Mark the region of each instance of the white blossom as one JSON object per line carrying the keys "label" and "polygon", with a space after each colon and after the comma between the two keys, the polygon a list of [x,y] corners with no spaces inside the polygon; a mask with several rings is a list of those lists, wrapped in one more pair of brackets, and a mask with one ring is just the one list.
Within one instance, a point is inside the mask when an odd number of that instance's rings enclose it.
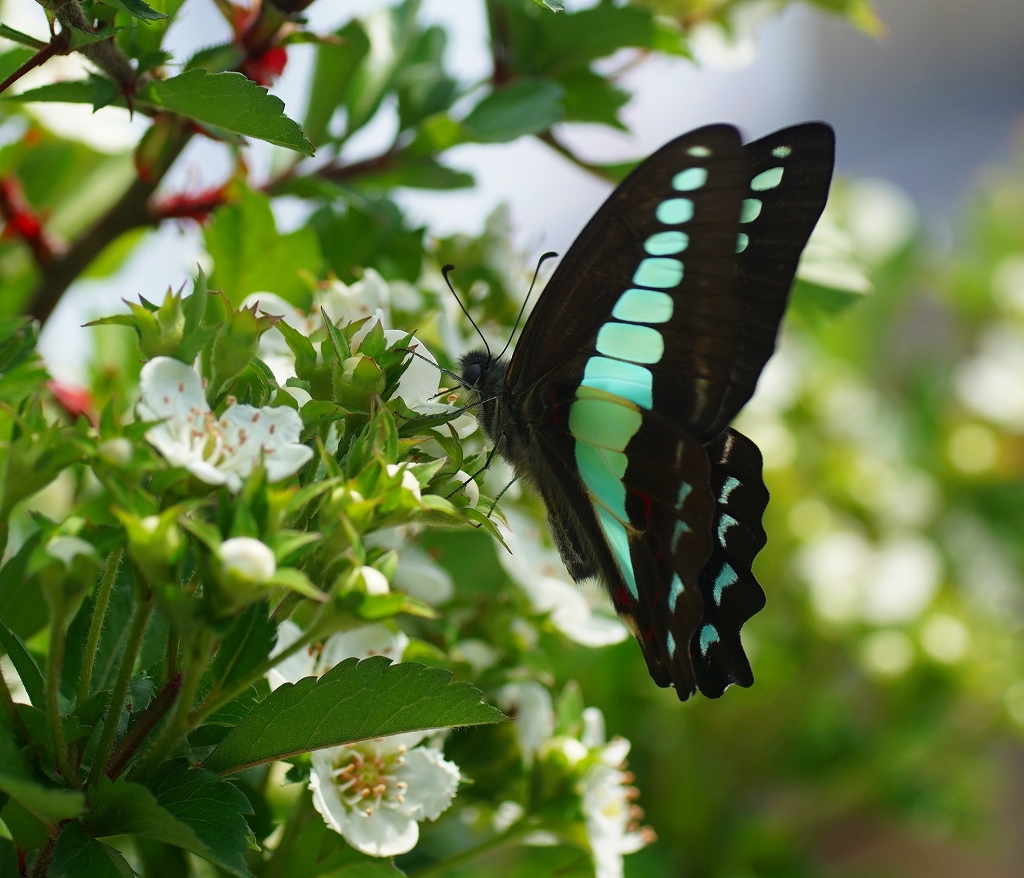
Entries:
{"label": "white blossom", "polygon": [[[296,683],[305,677],[322,675],[347,658],[355,657],[360,659],[382,655],[398,663],[410,641],[402,630],[394,630],[381,623],[373,623],[334,634],[327,638],[319,649],[310,648],[296,653],[283,660],[267,673],[267,679],[272,690],[287,682]],[[301,638],[302,630],[291,620],[279,624],[277,632],[277,641],[272,655],[278,655]]]}
{"label": "white blossom", "polygon": [[557,552],[542,545],[541,528],[525,516],[507,508],[506,515],[512,530],[504,529],[502,533],[511,552],[499,552],[499,560],[508,574],[522,588],[536,613],[548,613],[554,626],[572,640],[585,646],[598,647],[618,643],[629,637],[626,628],[617,620],[599,609],[609,603],[601,590],[592,586],[583,587],[573,584]]}
{"label": "white blossom", "polygon": [[390,593],[390,587],[386,576],[377,569],[367,565],[358,568],[358,574],[362,579],[366,593],[369,595],[383,595]]}
{"label": "white blossom", "polygon": [[625,760],[630,748],[629,740],[619,737],[603,745],[603,717],[596,708],[588,708],[584,713],[584,741],[589,747],[598,749],[598,758],[585,772],[577,785],[597,878],[623,878],[623,856],[637,851],[656,839],[651,828],[637,826],[637,822],[644,814],[634,802],[640,793],[631,785],[635,777],[625,769]]}
{"label": "white blossom", "polygon": [[365,854],[378,857],[390,857],[410,851],[418,841],[420,820],[434,820],[449,807],[455,795],[461,775],[457,766],[444,758],[439,750],[422,744],[431,732],[423,731],[379,738],[313,752],[310,782],[314,805],[329,827],[343,836],[349,844]]}
{"label": "white blossom", "polygon": [[545,687],[533,680],[508,684],[498,691],[498,703],[502,711],[514,719],[514,730],[524,762],[528,768],[532,764],[535,754],[540,748],[553,734],[555,725],[555,716],[551,695]]}
{"label": "white blossom", "polygon": [[276,572],[276,561],[273,551],[260,540],[250,537],[235,537],[222,542],[217,551],[218,556],[225,571],[236,575],[245,580],[256,583],[265,582],[273,578]]}
{"label": "white blossom", "polygon": [[387,464],[386,469],[387,475],[391,478],[401,473],[401,488],[412,494],[418,502],[422,499],[421,487],[415,475],[409,468],[407,464]]}
{"label": "white blossom", "polygon": [[146,438],[172,465],[184,467],[206,484],[225,485],[233,492],[240,491],[244,479],[262,462],[272,483],[291,476],[311,459],[313,450],[299,442],[303,422],[294,410],[282,407],[275,408],[233,404],[218,418],[209,408],[198,373],[188,365],[169,357],[157,357],[145,364],[140,375],[141,398],[137,409],[144,420],[158,422],[145,433]]}

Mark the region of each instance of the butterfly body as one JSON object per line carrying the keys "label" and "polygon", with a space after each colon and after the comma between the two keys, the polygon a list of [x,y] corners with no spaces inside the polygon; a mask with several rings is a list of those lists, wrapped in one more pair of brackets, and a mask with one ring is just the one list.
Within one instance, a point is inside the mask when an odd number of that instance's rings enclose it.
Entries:
{"label": "butterfly body", "polygon": [[717,698],[731,682],[748,687],[754,680],[738,634],[743,623],[764,605],[764,594],[749,567],[766,540],[760,521],[768,499],[757,446],[727,425],[751,395],[773,347],[799,256],[825,204],[833,162],[833,136],[829,126],[809,122],[744,146],[732,126],[708,126],[675,139],[644,162],[616,189],[573,244],[546,287],[509,362],[475,351],[460,362],[461,377],[485,434],[522,479],[543,498],[554,542],[574,580],[599,579],[642,648],[652,678],[684,699],[697,690]]}

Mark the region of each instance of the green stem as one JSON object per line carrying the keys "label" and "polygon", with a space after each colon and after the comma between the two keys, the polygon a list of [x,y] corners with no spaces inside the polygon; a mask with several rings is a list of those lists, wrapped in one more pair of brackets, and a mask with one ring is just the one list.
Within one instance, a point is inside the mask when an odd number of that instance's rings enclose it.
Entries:
{"label": "green stem", "polygon": [[46,696],[48,720],[50,727],[56,760],[61,774],[67,784],[77,786],[77,779],[72,772],[62,725],[62,719],[59,707],[60,676],[65,650],[65,604],[61,602],[60,607],[52,606],[49,649],[47,660]]}
{"label": "green stem", "polygon": [[170,719],[150,749],[130,773],[130,779],[137,782],[143,781],[154,772],[193,725],[190,721],[191,708],[196,698],[210,654],[212,643],[208,632],[199,632],[190,638],[188,645],[188,659],[183,672],[180,694]]}
{"label": "green stem", "polygon": [[165,682],[172,680],[179,675],[178,661],[180,646],[180,637],[176,631],[172,629],[169,633],[165,652],[164,671],[163,675]]}
{"label": "green stem", "polygon": [[191,725],[195,727],[223,706],[244,692],[275,666],[308,646],[318,638],[319,634],[318,626],[314,623],[311,630],[281,652],[269,657],[229,689],[219,692],[211,692],[204,702],[193,712]]}
{"label": "green stem", "polygon": [[96,593],[95,604],[86,643],[77,696],[77,705],[80,706],[88,697],[100,638],[117,572],[123,553],[123,548],[118,548],[109,555],[102,579]]}
{"label": "green stem", "polygon": [[154,605],[151,597],[143,601],[137,602],[130,621],[128,637],[121,659],[118,672],[108,705],[101,735],[94,758],[88,782],[91,786],[104,776],[105,766],[112,749],[120,715],[124,707],[134,667]]}

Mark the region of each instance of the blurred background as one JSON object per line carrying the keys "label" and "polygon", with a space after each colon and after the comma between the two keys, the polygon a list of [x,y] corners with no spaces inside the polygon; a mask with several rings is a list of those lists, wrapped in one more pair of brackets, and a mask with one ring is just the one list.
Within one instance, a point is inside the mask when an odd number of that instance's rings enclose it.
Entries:
{"label": "blurred background", "polygon": [[[886,32],[875,38],[802,5],[747,4],[729,36],[712,24],[694,34],[695,62],[651,57],[624,73],[622,84],[636,95],[623,113],[631,133],[577,124],[561,133],[589,161],[612,162],[643,155],[682,131],[709,122],[732,121],[751,138],[808,118],[825,119],[837,128],[839,182],[796,294],[781,346],[738,426],[762,446],[772,498],[765,523],[770,539],[755,568],[770,603],[743,631],[758,682],[750,691],[731,690],[718,702],[678,703],[673,693],[654,689],[633,642],[598,650],[567,645],[552,672],[559,684],[573,678],[606,714],[608,729],[633,741],[632,766],[659,843],[628,859],[627,874],[649,876],[1014,876],[1024,874],[1024,416],[1024,7],[1019,0],[882,0],[873,4]],[[612,187],[526,137],[506,146],[459,145],[448,156],[449,165],[475,173],[477,188],[455,192],[398,191],[396,200],[433,234],[478,233],[498,203],[509,204],[514,243],[528,261],[544,248],[563,251]],[[138,293],[155,298],[207,260],[199,229],[185,224],[151,233],[112,279],[78,281],[45,328],[42,348],[55,375],[78,383],[92,356],[92,336],[78,325]],[[114,154],[131,147],[146,123],[119,110],[37,105],[32,111],[55,131]],[[449,30],[448,65],[462,81],[489,74],[485,23],[479,4],[427,0],[423,16]],[[468,534],[446,537],[434,546],[457,579],[504,578],[491,546]],[[231,168],[224,148],[197,140],[179,161],[165,186],[195,190],[219,183]],[[211,4],[195,2],[172,28],[181,56],[231,36]],[[298,45],[274,90],[297,119],[312,54]],[[840,297],[824,295],[814,266],[827,268],[829,247],[861,266]],[[4,23],[45,38],[45,21],[33,0],[3,0]],[[375,154],[395,133],[386,112],[348,145],[347,160]],[[310,8],[312,22],[325,30],[379,4],[328,0]],[[282,230],[305,221],[300,203],[279,198],[273,206]],[[269,173],[274,151],[255,144],[248,159],[258,173]]]}

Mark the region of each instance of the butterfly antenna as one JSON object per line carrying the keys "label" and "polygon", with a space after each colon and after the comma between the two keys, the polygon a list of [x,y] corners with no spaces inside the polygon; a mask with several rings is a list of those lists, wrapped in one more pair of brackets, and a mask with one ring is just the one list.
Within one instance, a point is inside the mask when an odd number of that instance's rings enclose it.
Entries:
{"label": "butterfly antenna", "polygon": [[456,267],[452,264],[447,264],[442,269],[442,273],[445,281],[460,307],[480,337],[486,349],[489,360],[493,358],[487,340],[454,289],[448,277],[449,273]]}
{"label": "butterfly antenna", "polygon": [[510,345],[527,306],[539,273],[541,267],[546,260],[558,257],[557,253],[550,251],[541,255],[538,261],[532,281],[528,291],[515,322],[507,343],[498,357],[499,360],[503,357]]}

